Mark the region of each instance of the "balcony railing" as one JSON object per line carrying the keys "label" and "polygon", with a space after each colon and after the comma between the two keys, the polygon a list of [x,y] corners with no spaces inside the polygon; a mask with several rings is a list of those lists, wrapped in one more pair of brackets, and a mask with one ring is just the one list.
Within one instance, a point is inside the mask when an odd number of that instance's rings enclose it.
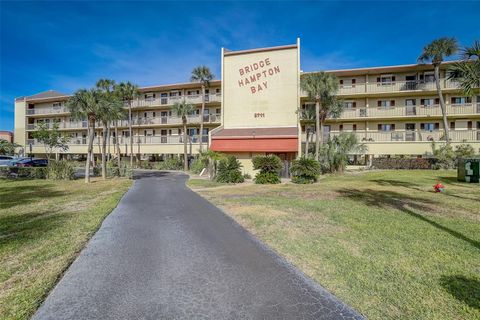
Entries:
{"label": "balcony railing", "polygon": [[[180,96],[168,97],[159,97],[143,99],[137,99],[132,101],[132,108],[142,107],[146,107],[167,105],[171,105],[177,102],[181,102],[185,98],[186,103],[197,104],[202,103],[202,99],[201,95],[187,95],[184,97]],[[205,102],[221,102],[221,94],[209,94],[205,96]]]}
{"label": "balcony railing", "polygon": [[[349,94],[372,93],[385,93],[392,92],[415,91],[432,91],[436,90],[435,82],[428,82],[416,80],[411,81],[403,81],[385,82],[363,83],[344,85],[339,86],[339,94]],[[440,83],[442,89],[457,89],[460,87],[456,81],[441,79]]]}
{"label": "balcony railing", "polygon": [[[142,144],[184,144],[183,135],[161,135],[159,136],[133,136],[133,142],[135,145]],[[68,143],[68,145],[88,145],[88,138],[71,138]],[[191,136],[187,136],[187,144],[197,144],[200,140],[198,135]],[[119,137],[118,143],[122,146],[130,144],[130,137]],[[44,145],[35,139],[27,139],[27,145],[30,144],[37,146],[42,146]],[[93,142],[95,146],[96,145],[102,144],[102,137],[95,137]],[[208,135],[203,135],[202,139],[204,143],[208,143]],[[115,145],[116,141],[113,136],[110,140],[110,145]]]}
{"label": "balcony railing", "polygon": [[[440,105],[435,105],[425,106],[421,105],[419,106],[406,106],[384,107],[373,107],[363,108],[347,109],[342,112],[340,119],[370,118],[395,117],[418,116],[442,116]],[[475,104],[469,103],[464,104],[451,104],[447,105],[447,115],[467,115],[480,114],[480,103]]]}
{"label": "balcony railing", "polygon": [[[420,142],[445,141],[443,130],[426,131],[422,130],[409,131],[407,130],[398,130],[386,132],[378,131],[360,131],[349,131],[356,135],[359,141],[363,143],[386,142]],[[449,134],[451,142],[480,142],[480,130],[450,130]],[[333,131],[328,134],[324,135],[324,139],[328,139],[329,136],[339,135],[341,132],[337,131]],[[302,141],[305,141],[306,138],[305,134],[302,134]],[[311,135],[311,140],[315,142],[315,135]]]}
{"label": "balcony railing", "polygon": [[28,109],[26,110],[26,114],[29,115],[41,115],[65,113],[68,113],[69,111],[68,109],[64,107],[56,108],[50,107],[52,108],[44,108]]}
{"label": "balcony railing", "polygon": [[[134,118],[132,124],[134,126],[160,125],[164,124],[168,125],[173,124],[177,125],[182,124],[182,120],[180,117],[168,116],[159,117],[151,118]],[[59,124],[59,129],[85,129],[89,127],[87,121],[61,121]],[[221,114],[209,114],[203,116],[204,123],[221,123]],[[187,116],[187,124],[196,124],[200,123],[201,119],[200,115],[196,115]],[[118,120],[118,126],[123,127],[128,127],[128,120]],[[38,129],[38,124],[27,124],[27,130],[34,130]],[[51,129],[54,123],[50,122],[47,127]],[[97,123],[95,128],[101,128],[101,124]]]}

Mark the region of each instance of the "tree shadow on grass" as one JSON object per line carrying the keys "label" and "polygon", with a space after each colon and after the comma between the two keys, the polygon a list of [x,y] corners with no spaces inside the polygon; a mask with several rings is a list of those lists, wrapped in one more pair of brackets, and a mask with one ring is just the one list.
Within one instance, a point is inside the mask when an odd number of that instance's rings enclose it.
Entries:
{"label": "tree shadow on grass", "polygon": [[66,222],[70,213],[59,213],[59,210],[39,211],[24,213],[17,213],[4,216],[0,216],[0,245],[6,245],[13,242],[19,245],[23,245],[39,238],[44,238],[46,233],[50,232],[54,232]]}
{"label": "tree shadow on grass", "polygon": [[418,211],[431,212],[435,210],[434,208],[435,202],[431,200],[414,197],[392,191],[366,189],[362,190],[345,188],[337,191],[342,196],[363,203],[368,206],[381,208],[384,209],[396,209],[429,224],[434,227],[470,244],[480,250],[480,242],[469,238],[458,232],[442,225],[414,211]]}
{"label": "tree shadow on grass", "polygon": [[[383,186],[403,187],[409,189],[424,192],[428,192],[424,190],[426,189],[422,189],[420,184],[395,180],[385,179],[376,179],[371,181]],[[450,193],[443,193],[448,196],[470,201],[480,201],[480,199],[474,195],[472,198]],[[442,180],[451,178],[456,180],[456,178],[450,177],[438,177],[437,181],[441,181],[447,184],[447,182]],[[460,185],[462,184],[458,183],[454,185],[459,185],[465,187],[465,185]],[[452,184],[454,183],[449,182],[448,183]],[[433,191],[433,184],[432,189]]]}
{"label": "tree shadow on grass", "polygon": [[480,309],[480,281],[475,279],[471,279],[461,275],[454,276],[443,276],[440,280],[440,284],[450,293],[457,299],[465,303],[469,306],[476,309]]}
{"label": "tree shadow on grass", "polygon": [[16,185],[9,182],[5,182],[0,185],[0,209],[8,209],[14,207],[18,205],[23,205],[27,204],[32,203],[41,199],[64,196],[65,193],[53,189],[52,186],[46,185],[31,184],[23,185]]}

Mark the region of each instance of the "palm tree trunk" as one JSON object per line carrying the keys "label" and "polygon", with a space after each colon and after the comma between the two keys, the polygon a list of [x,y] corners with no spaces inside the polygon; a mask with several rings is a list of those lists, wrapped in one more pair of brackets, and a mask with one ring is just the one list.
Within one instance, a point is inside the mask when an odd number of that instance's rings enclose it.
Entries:
{"label": "palm tree trunk", "polygon": [[132,121],[132,112],[131,101],[129,101],[129,126],[130,144],[130,167],[133,168],[133,140]]}
{"label": "palm tree trunk", "polygon": [[447,116],[445,103],[442,92],[440,82],[440,74],[439,69],[440,65],[439,64],[435,64],[434,66],[435,80],[437,93],[439,97],[440,105],[442,113],[443,119],[443,121],[445,140],[448,145],[450,143],[449,134],[449,128]]}
{"label": "palm tree trunk", "polygon": [[309,141],[309,130],[307,125],[306,133],[306,137],[305,152],[305,157],[308,157]]}
{"label": "palm tree trunk", "polygon": [[88,142],[87,157],[85,169],[85,183],[89,183],[90,181],[90,163],[92,156],[93,147],[94,133],[95,126],[94,122],[90,119],[89,118],[88,135]]}
{"label": "palm tree trunk", "polygon": [[204,118],[205,100],[205,84],[202,83],[202,102],[201,113],[200,118],[201,116],[200,123],[200,130],[199,137],[200,141],[199,142],[199,151],[202,152],[203,142],[203,134]]}
{"label": "palm tree trunk", "polygon": [[183,121],[183,129],[184,155],[184,171],[187,172],[188,170],[187,150],[187,125],[186,118],[184,118]]}
{"label": "palm tree trunk", "polygon": [[320,103],[318,98],[315,105],[316,115],[316,133],[315,152],[315,160],[318,161],[319,159],[320,138]]}
{"label": "palm tree trunk", "polygon": [[118,167],[120,168],[121,163],[120,156],[119,142],[118,129],[118,122],[116,119],[115,124],[115,139],[116,149],[117,159]]}
{"label": "palm tree trunk", "polygon": [[107,132],[108,130],[107,123],[104,122],[103,125],[102,147],[101,153],[102,155],[102,177],[105,181],[106,177],[106,155],[107,137]]}
{"label": "palm tree trunk", "polygon": [[111,129],[110,130],[111,123],[108,123],[107,132],[107,161],[109,161],[111,157],[110,141]]}

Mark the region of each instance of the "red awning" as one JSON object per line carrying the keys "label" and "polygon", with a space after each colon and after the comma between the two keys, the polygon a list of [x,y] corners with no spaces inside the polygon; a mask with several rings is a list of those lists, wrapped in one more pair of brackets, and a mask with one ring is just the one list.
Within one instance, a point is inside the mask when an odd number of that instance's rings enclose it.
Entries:
{"label": "red awning", "polygon": [[211,144],[210,149],[214,151],[229,152],[298,152],[298,138],[267,139],[257,138],[255,139],[221,139],[217,140],[213,139]]}
{"label": "red awning", "polygon": [[226,129],[222,129],[212,134],[211,146],[210,147],[212,151],[231,152],[298,152],[298,129],[295,127],[289,127],[287,128],[258,128]]}

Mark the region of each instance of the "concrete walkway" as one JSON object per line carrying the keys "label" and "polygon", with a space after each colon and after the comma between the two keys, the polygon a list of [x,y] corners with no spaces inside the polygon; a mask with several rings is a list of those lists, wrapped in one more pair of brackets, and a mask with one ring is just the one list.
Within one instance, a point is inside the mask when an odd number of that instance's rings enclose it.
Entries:
{"label": "concrete walkway", "polygon": [[115,209],[107,218],[100,229],[68,270],[32,319],[67,319],[303,319],[363,319],[360,315],[304,276],[281,258],[252,237],[242,228],[218,209],[185,186],[187,176],[175,173],[157,172],[142,174]]}

